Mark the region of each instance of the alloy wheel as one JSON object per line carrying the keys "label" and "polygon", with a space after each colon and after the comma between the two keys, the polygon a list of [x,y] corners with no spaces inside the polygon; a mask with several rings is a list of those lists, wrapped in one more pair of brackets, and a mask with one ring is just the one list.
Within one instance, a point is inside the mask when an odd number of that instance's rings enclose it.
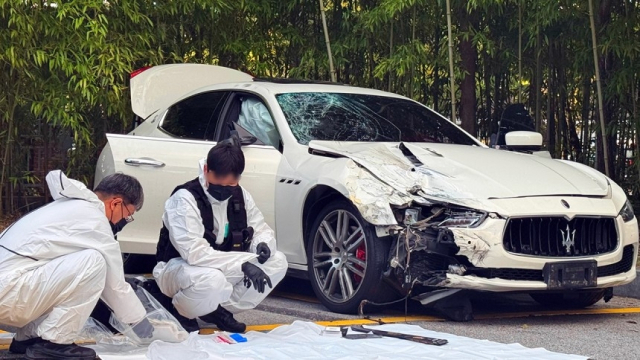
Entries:
{"label": "alloy wheel", "polygon": [[315,279],[325,297],[334,303],[343,303],[349,300],[356,294],[362,283],[365,276],[367,264],[367,247],[366,236],[362,226],[356,217],[347,210],[336,210],[326,215],[315,234],[312,246],[313,268]]}

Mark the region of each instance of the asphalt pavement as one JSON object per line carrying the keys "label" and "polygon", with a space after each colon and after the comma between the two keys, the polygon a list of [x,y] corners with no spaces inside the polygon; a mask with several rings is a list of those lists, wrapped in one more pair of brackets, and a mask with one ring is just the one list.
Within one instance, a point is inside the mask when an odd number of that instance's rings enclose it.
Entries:
{"label": "asphalt pavement", "polygon": [[[303,280],[287,279],[257,309],[240,314],[236,318],[249,324],[249,330],[268,331],[282,324],[289,324],[296,320],[312,321],[327,325],[375,324],[377,320],[385,322],[408,322],[432,330],[505,343],[519,343],[528,347],[543,347],[552,351],[584,355],[594,359],[640,359],[640,349],[636,342],[640,327],[640,300],[631,298],[615,297],[608,303],[600,302],[591,308],[579,310],[547,310],[523,295],[478,294],[473,299],[475,321],[463,323],[447,321],[431,310],[423,308],[419,303],[408,302],[406,309],[404,303],[381,309],[370,309],[367,320],[359,316],[330,313],[324,308],[313,295],[309,283]],[[18,358],[0,350],[0,359]]]}

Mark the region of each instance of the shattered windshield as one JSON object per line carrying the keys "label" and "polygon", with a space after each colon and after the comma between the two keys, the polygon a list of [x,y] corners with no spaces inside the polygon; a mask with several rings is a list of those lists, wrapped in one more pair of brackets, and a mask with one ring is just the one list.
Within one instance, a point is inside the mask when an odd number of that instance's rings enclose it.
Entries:
{"label": "shattered windshield", "polygon": [[451,123],[426,107],[405,99],[361,94],[339,93],[322,93],[304,92],[302,93],[284,93],[276,96],[281,108],[292,131],[299,143],[306,145],[313,140],[351,141],[362,142],[413,142],[446,143],[466,145],[478,145],[475,141]]}

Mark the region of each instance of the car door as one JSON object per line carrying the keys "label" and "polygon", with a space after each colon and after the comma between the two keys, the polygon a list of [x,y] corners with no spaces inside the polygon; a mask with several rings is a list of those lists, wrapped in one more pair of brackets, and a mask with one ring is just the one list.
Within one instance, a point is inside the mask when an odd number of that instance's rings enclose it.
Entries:
{"label": "car door", "polygon": [[218,139],[222,140],[228,138],[231,130],[236,130],[241,137],[253,136],[257,139],[253,144],[243,146],[246,165],[240,183],[252,196],[258,207],[264,216],[265,220],[274,231],[276,230],[275,203],[275,189],[277,173],[282,156],[279,150],[281,142],[279,133],[267,104],[262,98],[254,94],[243,92],[235,92],[229,96],[224,122],[219,125]]}
{"label": "car door", "polygon": [[134,215],[135,221],[127,226],[118,236],[123,252],[128,253],[154,254],[161,226],[164,204],[175,187],[198,176],[198,163],[200,159],[205,158],[211,147],[215,145],[214,137],[222,111],[229,95],[227,91],[212,91],[198,94],[178,102],[167,109],[157,127],[150,136],[116,135],[108,135],[108,146],[111,152],[114,170],[136,177],[141,182],[145,195],[144,207]]}

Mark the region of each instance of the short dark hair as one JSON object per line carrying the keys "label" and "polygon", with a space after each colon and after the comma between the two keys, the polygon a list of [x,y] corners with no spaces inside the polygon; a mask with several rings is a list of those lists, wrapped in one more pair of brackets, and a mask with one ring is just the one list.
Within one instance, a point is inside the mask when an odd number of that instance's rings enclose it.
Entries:
{"label": "short dark hair", "polygon": [[117,173],[106,176],[101,181],[93,191],[109,196],[117,196],[122,197],[125,204],[128,205],[134,205],[137,211],[142,208],[144,201],[144,195],[142,186],[136,178],[122,173]]}
{"label": "short dark hair", "polygon": [[236,177],[240,177],[244,170],[245,166],[245,160],[243,152],[238,142],[236,141],[225,140],[214,146],[208,153],[206,162],[209,171],[213,171],[218,176],[225,176],[232,175]]}

